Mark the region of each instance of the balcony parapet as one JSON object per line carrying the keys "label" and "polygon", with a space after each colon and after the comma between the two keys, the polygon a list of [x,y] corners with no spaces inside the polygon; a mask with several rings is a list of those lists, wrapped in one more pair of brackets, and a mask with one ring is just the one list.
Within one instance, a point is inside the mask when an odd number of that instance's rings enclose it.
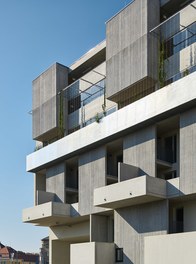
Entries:
{"label": "balcony parapet", "polygon": [[100,264],[98,263],[107,264],[111,264],[115,263],[115,245],[116,244],[112,243],[94,242],[91,242],[87,243],[71,244],[71,254],[70,259],[71,259],[70,263],[73,264],[79,264],[77,263],[84,264],[88,263],[95,264]]}
{"label": "balcony parapet", "polygon": [[47,192],[39,190],[37,190],[36,193],[36,205],[45,204],[43,203],[51,202],[55,202],[55,198],[56,194],[55,193]]}
{"label": "balcony parapet", "polygon": [[117,208],[134,205],[141,204],[158,200],[165,199],[167,195],[166,182],[165,180],[160,179],[145,175],[145,176],[138,177],[128,180],[111,185],[98,188],[94,190],[94,206],[98,206],[115,209]]}
{"label": "balcony parapet", "polygon": [[23,210],[23,217],[22,215],[23,222],[28,223],[32,223],[37,225],[46,226],[50,226],[61,223],[63,220],[63,222],[68,218],[70,217],[70,205],[68,204],[59,203],[55,202],[50,202],[42,204],[29,208]]}
{"label": "balcony parapet", "polygon": [[71,155],[78,153],[83,150],[96,145],[102,141],[111,139],[110,137],[114,138],[114,136],[118,137],[128,131],[130,132],[143,124],[149,123],[160,118],[164,115],[166,117],[173,113],[179,113],[179,108],[183,109],[188,108],[194,104],[196,100],[196,91],[195,87],[196,81],[196,71],[179,80],[129,105],[105,117],[98,123],[96,122],[73,133],[31,154],[27,156],[27,171],[34,172],[56,161],[62,160]]}

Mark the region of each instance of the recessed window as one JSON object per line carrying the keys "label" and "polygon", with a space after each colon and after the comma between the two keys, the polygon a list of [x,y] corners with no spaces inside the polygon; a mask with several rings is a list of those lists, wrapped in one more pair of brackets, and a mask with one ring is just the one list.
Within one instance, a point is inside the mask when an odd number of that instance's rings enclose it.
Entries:
{"label": "recessed window", "polygon": [[123,248],[116,248],[116,262],[123,262]]}

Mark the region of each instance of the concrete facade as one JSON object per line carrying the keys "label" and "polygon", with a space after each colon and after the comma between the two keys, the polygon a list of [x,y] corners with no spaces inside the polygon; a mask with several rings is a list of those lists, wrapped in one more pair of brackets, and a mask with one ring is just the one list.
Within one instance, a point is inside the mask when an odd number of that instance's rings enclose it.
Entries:
{"label": "concrete facade", "polygon": [[[49,227],[50,264],[87,264],[111,264],[118,263],[131,264],[194,263],[195,255],[193,245],[195,240],[196,222],[195,206],[196,202],[196,82],[195,36],[196,24],[196,1],[154,0],[134,0],[106,23],[106,40],[87,53],[69,67],[55,64],[33,81],[33,137],[36,141],[37,151],[27,156],[27,171],[34,173],[34,206],[23,210],[23,222]],[[55,104],[48,104],[53,99]],[[189,255],[184,254],[186,249]]]}

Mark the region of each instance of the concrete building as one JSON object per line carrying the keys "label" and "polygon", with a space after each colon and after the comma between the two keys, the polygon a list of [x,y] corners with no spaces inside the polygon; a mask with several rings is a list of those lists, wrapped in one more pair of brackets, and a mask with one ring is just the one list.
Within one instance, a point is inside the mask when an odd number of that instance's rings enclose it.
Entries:
{"label": "concrete building", "polygon": [[42,241],[42,245],[40,249],[40,259],[39,264],[49,264],[49,237],[46,237],[41,240]]}
{"label": "concrete building", "polygon": [[196,71],[196,0],[134,0],[106,23],[106,39],[69,67],[56,63],[39,76],[33,82],[33,138],[36,142],[36,151],[27,156],[27,171],[34,173],[34,180],[35,199],[34,206],[23,210],[23,222],[49,227],[50,264],[111,264],[119,262],[129,264],[174,264],[196,263],[196,240]]}

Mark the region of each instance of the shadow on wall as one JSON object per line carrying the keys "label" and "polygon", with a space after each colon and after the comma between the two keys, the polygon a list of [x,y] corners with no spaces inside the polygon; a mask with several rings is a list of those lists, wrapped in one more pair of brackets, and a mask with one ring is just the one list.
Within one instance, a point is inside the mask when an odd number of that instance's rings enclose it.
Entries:
{"label": "shadow on wall", "polygon": [[115,235],[115,242],[118,248],[123,248],[123,257],[124,255],[123,263],[130,264],[137,264],[142,263],[141,261],[143,257],[144,247],[144,243],[143,239],[145,236],[157,234],[166,234],[168,231],[168,217],[169,219],[168,210],[168,204],[166,200],[156,202],[124,208],[119,209],[115,211],[115,230],[119,230]]}
{"label": "shadow on wall", "polygon": [[136,132],[138,133],[129,134],[128,138],[127,139],[129,140],[124,140],[123,147],[124,150],[130,148],[134,147],[138,145],[142,144],[155,139],[155,131],[154,127],[147,127],[149,128],[139,131]]}
{"label": "shadow on wall", "polygon": [[85,165],[103,158],[106,156],[106,149],[102,148],[98,148],[93,150],[92,150],[88,152],[85,152],[85,156],[84,154],[79,160],[79,166]]}

